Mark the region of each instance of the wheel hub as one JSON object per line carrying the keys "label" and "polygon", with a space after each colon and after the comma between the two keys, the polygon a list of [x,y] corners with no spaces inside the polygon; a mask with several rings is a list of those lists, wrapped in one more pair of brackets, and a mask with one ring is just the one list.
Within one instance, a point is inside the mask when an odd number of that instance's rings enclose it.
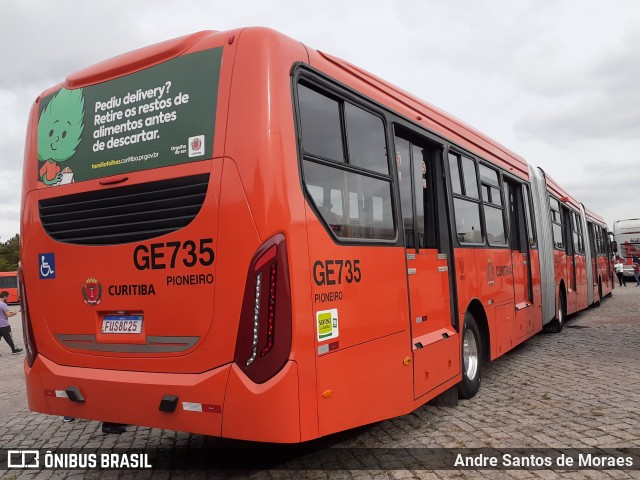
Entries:
{"label": "wheel hub", "polygon": [[479,361],[477,344],[475,336],[472,331],[467,329],[464,333],[463,342],[463,360],[464,368],[467,378],[472,380],[476,377],[478,369],[478,361]]}

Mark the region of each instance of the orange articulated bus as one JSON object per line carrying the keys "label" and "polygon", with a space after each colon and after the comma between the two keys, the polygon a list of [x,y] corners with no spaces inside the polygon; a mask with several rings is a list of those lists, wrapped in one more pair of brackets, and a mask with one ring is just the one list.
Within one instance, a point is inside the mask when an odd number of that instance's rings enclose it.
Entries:
{"label": "orange articulated bus", "polygon": [[[28,401],[33,411],[257,441],[299,442],[408,413],[444,392],[470,399],[479,390],[484,361],[496,358],[549,325],[562,325],[565,316],[600,300],[587,295],[586,267],[594,264],[585,243],[585,213],[580,204],[523,159],[462,122],[353,65],[268,29],[249,28],[224,32],[200,32],[126,54],[74,74],[38,97],[31,112],[25,156],[21,231],[21,278]],[[564,241],[554,243],[556,225]],[[591,221],[605,229],[600,219],[592,214]]]}
{"label": "orange articulated bus", "polygon": [[7,303],[19,303],[18,286],[18,271],[13,271],[11,272],[0,272],[0,291],[7,291],[9,294],[7,301]]}

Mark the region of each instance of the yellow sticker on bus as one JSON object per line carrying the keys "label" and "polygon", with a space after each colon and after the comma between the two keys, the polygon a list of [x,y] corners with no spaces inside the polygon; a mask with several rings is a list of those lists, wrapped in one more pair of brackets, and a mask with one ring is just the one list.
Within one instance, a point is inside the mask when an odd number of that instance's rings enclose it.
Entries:
{"label": "yellow sticker on bus", "polygon": [[329,309],[331,310],[319,311],[316,313],[318,341],[323,341],[335,338],[337,338],[339,334],[338,325],[338,309]]}

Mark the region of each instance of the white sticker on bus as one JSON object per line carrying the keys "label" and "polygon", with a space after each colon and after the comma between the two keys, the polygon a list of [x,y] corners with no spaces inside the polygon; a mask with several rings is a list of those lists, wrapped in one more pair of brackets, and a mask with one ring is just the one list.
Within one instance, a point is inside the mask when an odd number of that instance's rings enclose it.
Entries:
{"label": "white sticker on bus", "polygon": [[201,135],[188,138],[188,156],[192,157],[204,155],[205,151],[204,149],[205,135]]}
{"label": "white sticker on bus", "polygon": [[317,336],[319,342],[337,338],[339,334],[338,309],[331,309],[316,312],[317,328]]}
{"label": "white sticker on bus", "polygon": [[187,411],[202,412],[202,405],[201,403],[189,402],[182,402],[182,404],[183,410]]}

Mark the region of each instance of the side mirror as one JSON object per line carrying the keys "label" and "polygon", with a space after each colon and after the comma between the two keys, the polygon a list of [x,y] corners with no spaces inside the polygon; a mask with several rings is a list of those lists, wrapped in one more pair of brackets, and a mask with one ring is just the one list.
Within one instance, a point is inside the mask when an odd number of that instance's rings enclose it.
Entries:
{"label": "side mirror", "polygon": [[617,243],[616,241],[612,241],[611,244],[611,246],[612,252],[617,253],[618,248]]}

